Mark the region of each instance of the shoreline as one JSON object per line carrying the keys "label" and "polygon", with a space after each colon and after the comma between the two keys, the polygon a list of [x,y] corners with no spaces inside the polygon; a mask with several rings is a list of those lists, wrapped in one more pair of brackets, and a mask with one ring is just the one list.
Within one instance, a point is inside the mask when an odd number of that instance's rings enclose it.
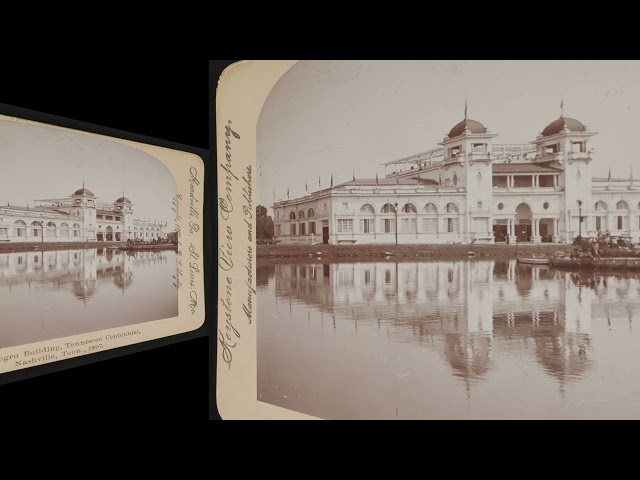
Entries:
{"label": "shoreline", "polygon": [[47,242],[43,243],[31,242],[25,242],[23,243],[0,243],[0,253],[12,253],[25,252],[44,251],[67,250],[72,250],[90,248],[114,248],[126,251],[135,251],[164,250],[175,249],[174,245],[149,245],[127,246],[125,242]]}
{"label": "shoreline", "polygon": [[[521,254],[552,255],[558,252],[570,253],[575,247],[570,244],[520,244],[516,245],[496,244],[479,245],[459,244],[424,244],[402,245],[389,244],[367,245],[256,245],[256,257],[263,260],[267,259],[312,257],[335,258],[379,258],[394,257],[434,259],[441,258],[474,258],[516,258]],[[476,255],[469,256],[470,252]]]}

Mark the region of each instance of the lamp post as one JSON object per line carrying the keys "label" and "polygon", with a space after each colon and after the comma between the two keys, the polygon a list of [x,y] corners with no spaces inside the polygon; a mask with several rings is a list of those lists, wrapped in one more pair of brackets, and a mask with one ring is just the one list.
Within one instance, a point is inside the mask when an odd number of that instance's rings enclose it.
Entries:
{"label": "lamp post", "polygon": [[582,202],[581,200],[577,200],[577,202],[579,210],[579,236],[581,239],[581,229],[582,219],[581,210]]}
{"label": "lamp post", "polygon": [[398,244],[398,202],[395,202],[394,207],[395,205],[395,242],[397,246]]}

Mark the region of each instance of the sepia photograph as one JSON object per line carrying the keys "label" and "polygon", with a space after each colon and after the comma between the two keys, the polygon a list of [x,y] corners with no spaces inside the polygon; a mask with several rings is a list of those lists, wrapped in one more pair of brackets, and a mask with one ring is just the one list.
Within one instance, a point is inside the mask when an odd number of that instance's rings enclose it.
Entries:
{"label": "sepia photograph", "polygon": [[68,341],[35,347],[3,356],[2,365],[16,368],[58,360],[104,348],[104,341],[140,336],[139,324],[178,316],[178,290],[176,286],[178,239],[175,210],[177,189],[174,174],[163,162],[142,150],[103,137],[5,118],[0,120],[0,300],[2,312],[0,323],[0,350],[121,327],[128,327],[116,333],[96,336],[78,342]]}
{"label": "sepia photograph", "polygon": [[[219,183],[219,210],[241,194],[239,178],[247,166],[255,169],[254,227],[255,305],[247,321],[241,307],[248,300],[233,276],[220,271],[220,283],[227,279],[228,316],[219,320],[219,409],[228,418],[411,419],[639,419],[640,378],[635,372],[640,350],[640,240],[640,173],[634,147],[640,132],[640,61],[304,61],[283,63],[262,61],[238,64],[222,78],[218,93],[219,162],[227,175],[226,195]],[[251,109],[237,99],[249,85],[254,85]],[[231,236],[231,220],[221,215],[221,228]],[[42,196],[49,175],[29,194]],[[255,161],[244,154],[255,146]]]}

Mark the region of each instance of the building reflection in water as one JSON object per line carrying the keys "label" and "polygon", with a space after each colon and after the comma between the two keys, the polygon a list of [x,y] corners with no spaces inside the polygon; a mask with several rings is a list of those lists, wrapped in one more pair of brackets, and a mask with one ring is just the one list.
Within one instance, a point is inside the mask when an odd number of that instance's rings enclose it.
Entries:
{"label": "building reflection in water", "polygon": [[303,305],[319,310],[323,317],[334,318],[353,322],[356,333],[359,324],[376,323],[378,332],[396,341],[413,343],[435,350],[449,366],[451,372],[468,386],[485,379],[492,368],[494,351],[507,355],[522,355],[524,349],[533,356],[546,374],[556,379],[561,389],[567,383],[581,378],[592,366],[591,324],[593,317],[625,317],[632,329],[633,312],[637,312],[640,284],[635,276],[601,276],[586,272],[577,273],[519,265],[513,260],[499,261],[450,261],[428,262],[326,263],[263,265],[257,268],[258,287],[264,289],[272,277],[275,284],[275,303]]}
{"label": "building reflection in water", "polygon": [[121,290],[124,296],[134,281],[134,268],[166,263],[168,260],[165,252],[129,252],[104,248],[102,249],[85,249],[33,252],[8,253],[0,254],[0,288],[11,288],[20,285],[30,285],[34,284],[55,290],[67,290],[84,302],[93,297],[101,282],[111,282]]}

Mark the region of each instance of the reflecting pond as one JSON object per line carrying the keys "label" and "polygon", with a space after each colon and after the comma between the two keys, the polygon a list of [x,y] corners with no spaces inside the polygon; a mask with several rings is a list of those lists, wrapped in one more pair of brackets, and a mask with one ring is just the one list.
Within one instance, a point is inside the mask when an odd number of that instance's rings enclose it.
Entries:
{"label": "reflecting pond", "polygon": [[117,250],[92,248],[38,252],[0,253],[0,348],[19,345],[177,316],[178,300],[177,291],[173,284],[173,276],[176,272],[176,253],[171,251],[126,252]]}
{"label": "reflecting pond", "polygon": [[599,274],[517,265],[516,260],[344,263],[257,264],[258,400],[325,419],[640,418],[640,337],[633,324],[640,311],[640,275]]}

